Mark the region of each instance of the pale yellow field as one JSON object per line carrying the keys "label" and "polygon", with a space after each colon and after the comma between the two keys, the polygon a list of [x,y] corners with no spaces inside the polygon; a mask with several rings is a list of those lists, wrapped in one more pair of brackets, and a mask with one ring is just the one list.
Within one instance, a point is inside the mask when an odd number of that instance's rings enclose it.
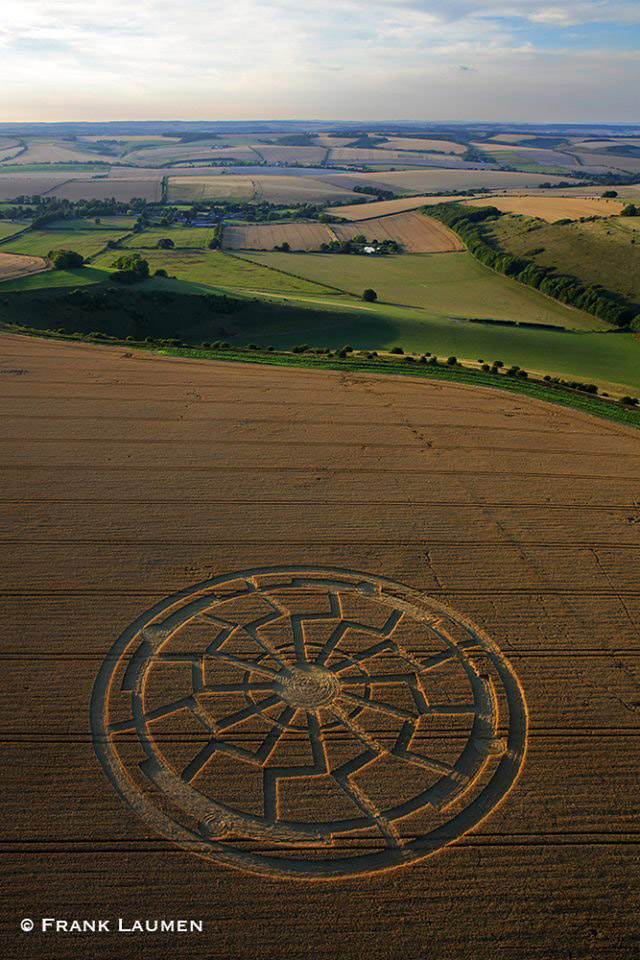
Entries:
{"label": "pale yellow field", "polygon": [[476,189],[484,187],[492,190],[505,189],[517,189],[521,190],[537,186],[542,183],[559,183],[563,178],[554,175],[481,170],[428,168],[423,170],[383,171],[372,173],[338,173],[329,175],[322,179],[337,185],[348,187],[359,184],[367,184],[408,194],[437,193],[443,191]]}
{"label": "pale yellow field", "polygon": [[30,139],[27,143],[27,149],[13,160],[3,161],[19,164],[77,162],[95,162],[101,159],[97,154],[82,149],[82,145],[77,143],[65,144],[58,140]]}
{"label": "pale yellow field", "polygon": [[462,154],[466,152],[466,147],[462,144],[453,141],[415,138],[392,137],[387,139],[384,145],[385,148],[402,151],[407,150],[413,150],[442,151],[450,153]]}
{"label": "pale yellow field", "polygon": [[72,200],[114,198],[120,201],[128,201],[135,197],[143,198],[150,202],[159,202],[162,194],[162,184],[161,179],[146,179],[122,180],[102,178],[100,179],[71,179],[50,191],[51,195]]}
{"label": "pale yellow field", "polygon": [[132,151],[127,156],[127,162],[138,164],[155,164],[202,159],[214,161],[222,159],[231,160],[243,160],[259,162],[259,156],[248,146],[215,146],[211,144],[194,142],[187,144],[174,144],[170,143]]}
{"label": "pale yellow field", "polygon": [[[407,164],[414,162],[424,162],[426,156],[421,153],[413,153],[407,150],[396,150],[388,149],[384,147],[373,149],[344,147],[333,149],[330,155],[330,163],[338,163],[365,164],[369,163],[390,164],[401,162]],[[439,160],[441,155],[434,155],[433,160]]]}
{"label": "pale yellow field", "polygon": [[636,146],[640,146],[640,138],[623,138],[618,139],[586,140],[576,141],[576,145],[581,149],[596,150],[611,147],[618,147],[626,145]]}
{"label": "pale yellow field", "polygon": [[508,196],[475,198],[461,201],[470,206],[494,206],[504,212],[539,218],[551,222],[560,219],[578,219],[582,217],[599,216],[615,216],[625,204],[620,200],[597,197],[566,197],[533,195],[531,196]]}
{"label": "pale yellow field", "polygon": [[357,196],[348,186],[305,176],[277,176],[269,175],[252,177],[226,174],[206,177],[191,176],[169,177],[169,202],[189,202],[193,200],[232,197],[261,200],[277,203],[328,202],[335,200],[352,200]]}
{"label": "pale yellow field", "polygon": [[355,204],[333,207],[330,214],[348,220],[366,220],[417,209],[423,206],[432,205],[443,202],[450,202],[457,198],[446,195],[434,196],[429,195],[401,198],[390,200],[369,202],[365,204]]}
{"label": "pale yellow field", "polygon": [[322,163],[326,154],[326,148],[319,146],[297,146],[268,145],[257,143],[252,147],[257,157],[262,157],[268,164],[289,163],[309,165]]}
{"label": "pale yellow field", "polygon": [[359,234],[364,235],[368,241],[393,240],[400,244],[406,253],[438,253],[459,251],[465,249],[455,234],[438,221],[414,212],[406,212],[382,218],[335,225],[331,228],[339,240],[350,239]]}

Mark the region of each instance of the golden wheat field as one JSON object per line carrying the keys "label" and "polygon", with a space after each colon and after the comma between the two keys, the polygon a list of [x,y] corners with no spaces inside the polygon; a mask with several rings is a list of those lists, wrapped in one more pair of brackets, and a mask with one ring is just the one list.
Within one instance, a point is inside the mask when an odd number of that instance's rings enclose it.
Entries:
{"label": "golden wheat field", "polygon": [[18,917],[198,918],[204,929],[180,949],[192,959],[384,960],[420,957],[539,960],[570,956],[629,960],[637,946],[628,890],[639,869],[637,817],[640,522],[637,503],[640,442],[637,431],[504,391],[423,379],[180,359],[114,347],[94,347],[1,334],[2,608],[2,698],[4,906],[0,927],[3,960],[164,958],[176,952],[166,934],[86,936],[22,934]]}
{"label": "golden wheat field", "polygon": [[494,206],[503,212],[516,214],[543,219],[552,222],[559,219],[577,219],[594,216],[608,217],[617,215],[625,204],[617,199],[597,197],[565,197],[553,195],[543,196],[531,195],[529,196],[494,196],[461,200],[464,204],[475,206]]}

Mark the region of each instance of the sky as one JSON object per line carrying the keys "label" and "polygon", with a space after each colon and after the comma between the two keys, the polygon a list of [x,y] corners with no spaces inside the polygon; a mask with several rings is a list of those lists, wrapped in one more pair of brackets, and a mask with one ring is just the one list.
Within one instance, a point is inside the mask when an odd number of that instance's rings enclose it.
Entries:
{"label": "sky", "polygon": [[4,0],[0,29],[0,121],[121,120],[149,119],[254,120],[289,119],[621,123],[640,122],[640,0],[570,0],[551,5],[531,0],[247,0],[106,0],[93,4],[81,0]]}

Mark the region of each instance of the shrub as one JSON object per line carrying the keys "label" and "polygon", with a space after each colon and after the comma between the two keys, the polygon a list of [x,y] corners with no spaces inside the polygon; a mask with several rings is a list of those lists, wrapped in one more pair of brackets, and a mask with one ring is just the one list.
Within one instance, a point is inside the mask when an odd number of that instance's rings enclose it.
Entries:
{"label": "shrub", "polygon": [[173,249],[175,246],[173,239],[167,237],[158,239],[157,248],[160,249]]}
{"label": "shrub", "polygon": [[627,406],[637,406],[639,402],[638,398],[629,396],[622,396],[620,403]]}
{"label": "shrub", "polygon": [[363,291],[362,298],[365,302],[375,302],[377,299],[377,294],[375,290],[371,288],[368,288]]}
{"label": "shrub", "polygon": [[623,209],[620,213],[620,216],[631,217],[635,217],[640,215],[640,210],[635,204],[631,203],[626,206]]}
{"label": "shrub", "polygon": [[393,354],[400,355],[404,354],[404,349],[400,346],[395,346],[391,348],[390,353]]}
{"label": "shrub", "polygon": [[168,275],[166,269],[162,268],[159,268],[154,271],[154,276],[166,278]]}
{"label": "shrub", "polygon": [[451,366],[457,365],[458,361],[456,357],[455,356],[451,356],[447,358],[447,364]]}

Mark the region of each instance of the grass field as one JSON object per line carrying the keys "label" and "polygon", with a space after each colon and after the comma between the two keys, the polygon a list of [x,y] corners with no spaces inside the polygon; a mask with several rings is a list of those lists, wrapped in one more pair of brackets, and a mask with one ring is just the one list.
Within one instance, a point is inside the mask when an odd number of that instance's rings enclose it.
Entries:
{"label": "grass field", "polygon": [[[152,272],[159,268],[165,268],[170,275],[192,284],[251,292],[322,295],[327,293],[326,287],[309,280],[300,279],[218,251],[184,250],[170,251],[146,251],[145,256]],[[118,255],[118,251],[108,251],[96,258],[93,265],[107,270]]]}
{"label": "grass field", "polygon": [[55,291],[65,288],[72,288],[92,285],[106,281],[107,275],[105,271],[86,266],[72,270],[51,270],[22,278],[3,282],[0,288],[0,292],[4,293],[39,290],[44,291],[50,290]]}
{"label": "grass field", "polygon": [[519,284],[482,266],[465,252],[454,254],[406,255],[372,259],[364,257],[324,254],[298,254],[268,253],[247,255],[252,261],[303,276],[318,283],[330,285],[359,296],[365,287],[373,286],[383,304],[422,308],[432,315],[458,318],[471,317],[490,317],[500,320],[516,320],[560,325],[582,330],[609,329],[602,321],[548,299],[532,289]]}
{"label": "grass field", "polygon": [[121,237],[125,231],[112,229],[96,230],[84,229],[76,230],[52,229],[30,231],[2,245],[2,251],[35,255],[40,256],[46,256],[52,249],[63,248],[74,250],[86,257],[92,256],[104,247],[109,240],[116,240]]}
{"label": "grass field", "polygon": [[20,232],[29,225],[26,223],[17,223],[4,221],[0,220],[0,240],[3,240]]}
{"label": "grass field", "polygon": [[205,228],[174,226],[154,226],[143,230],[143,232],[133,235],[123,242],[123,247],[134,248],[156,248],[159,240],[166,238],[173,240],[176,248],[206,248],[213,235],[213,228]]}
{"label": "grass field", "polygon": [[620,294],[632,302],[640,304],[640,245],[634,218],[613,218],[584,223],[542,225],[520,217],[506,216],[493,223],[492,232],[502,248],[514,254],[524,256],[539,264],[555,267],[558,272],[574,275],[587,284],[599,283],[607,289]]}

